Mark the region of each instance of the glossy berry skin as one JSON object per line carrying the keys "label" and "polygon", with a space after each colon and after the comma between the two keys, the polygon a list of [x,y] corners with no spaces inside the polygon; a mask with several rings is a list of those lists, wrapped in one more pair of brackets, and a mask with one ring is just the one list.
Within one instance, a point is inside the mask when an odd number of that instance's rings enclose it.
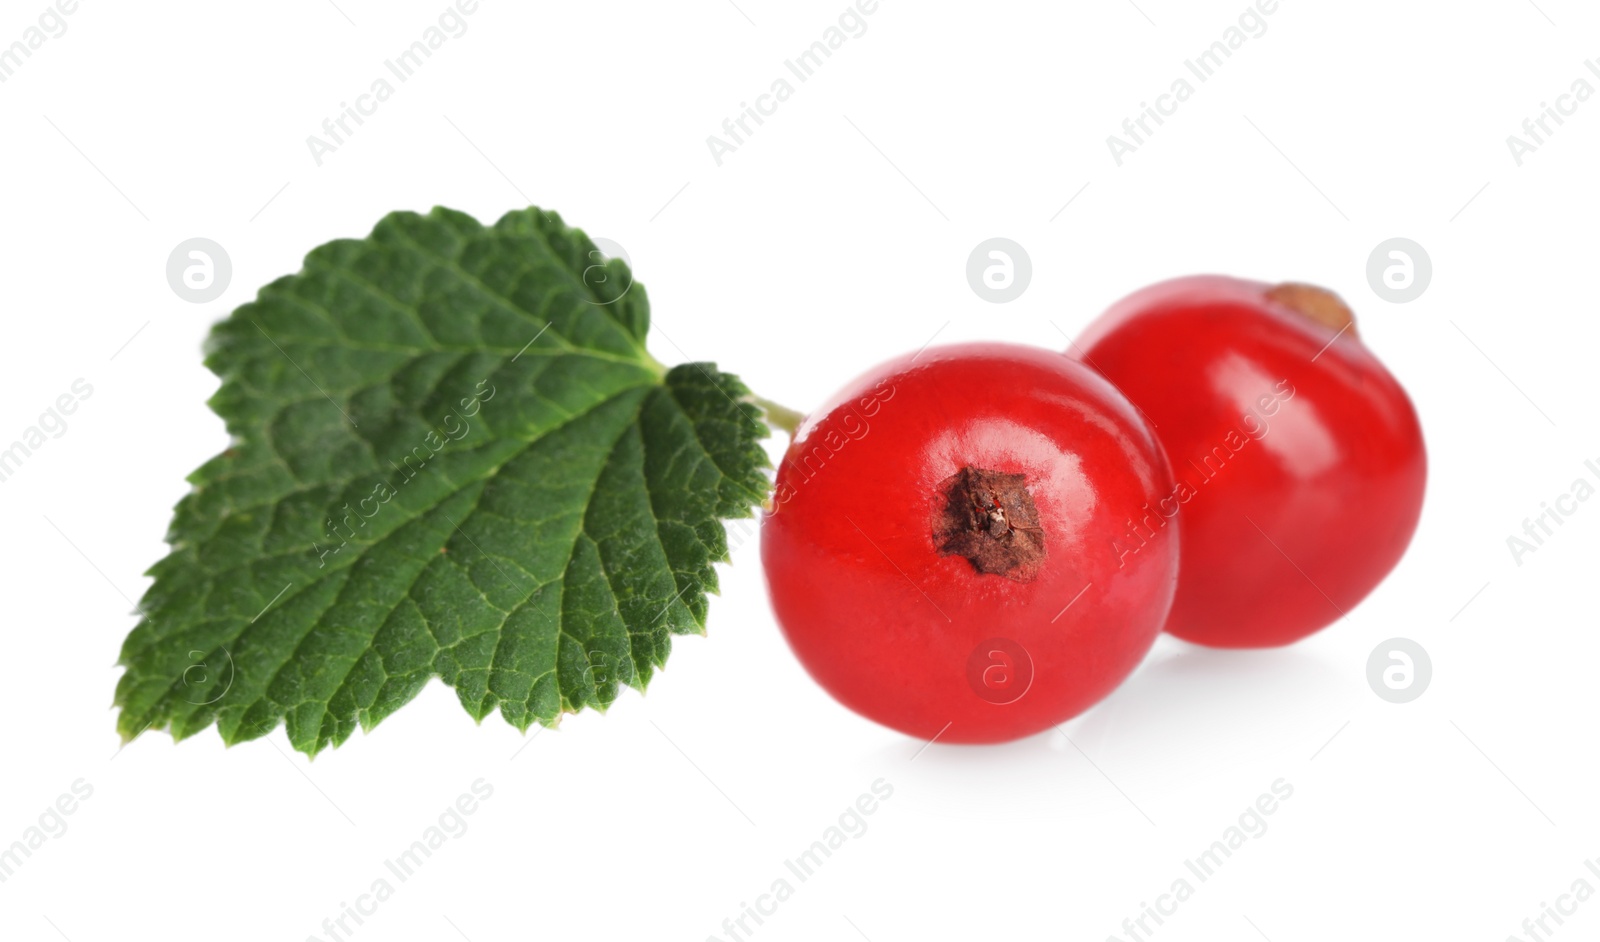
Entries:
{"label": "glossy berry skin", "polygon": [[1426,455],[1417,413],[1398,382],[1346,325],[1350,313],[1332,293],[1304,286],[1274,286],[1215,275],[1176,279],[1142,290],[1111,307],[1068,351],[1108,377],[1151,421],[1178,481],[1175,493],[1129,523],[1124,545],[1136,557],[1143,535],[1163,521],[1181,521],[1182,573],[1166,631],[1194,643],[1227,648],[1269,647],[1295,642],[1340,618],[1367,595],[1399,561],[1419,520],[1426,474]]}
{"label": "glossy berry skin", "polygon": [[1098,702],[1134,669],[1160,632],[1177,582],[1177,544],[1171,529],[1124,566],[1112,546],[1135,509],[1171,491],[1170,473],[1159,445],[1132,407],[1101,376],[1051,351],[1003,344],[968,344],[927,350],[885,363],[854,381],[803,422],[777,471],[775,493],[762,524],[762,555],[772,603],[786,639],[812,677],[849,709],[914,737],[946,743],[999,742],[1045,730]]}

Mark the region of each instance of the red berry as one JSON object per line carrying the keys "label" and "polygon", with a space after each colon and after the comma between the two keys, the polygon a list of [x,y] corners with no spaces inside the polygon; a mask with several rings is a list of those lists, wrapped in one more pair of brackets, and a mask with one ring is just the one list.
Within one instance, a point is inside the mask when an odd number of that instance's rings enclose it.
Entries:
{"label": "red berry", "polygon": [[1288,644],[1327,626],[1363,599],[1399,561],[1420,518],[1427,459],[1417,416],[1404,390],[1355,334],[1351,312],[1331,291],[1304,285],[1276,286],[1215,276],[1176,279],[1139,291],[1110,308],[1069,351],[1108,377],[1149,419],[1169,458],[1177,484],[1173,493],[1127,524],[1120,544],[1135,558],[1148,527],[1181,518],[1182,574],[1166,631],[1187,640],[1218,647],[1261,647]]}
{"label": "red berry", "polygon": [[1161,630],[1177,580],[1177,544],[1170,527],[1124,564],[1113,547],[1134,510],[1171,492],[1172,481],[1159,445],[1131,406],[1093,371],[1049,351],[1001,344],[966,344],[893,359],[854,381],[802,424],[778,470],[774,496],[762,528],[762,556],[774,608],[787,640],[811,675],[846,707],[909,735],[946,742],[998,742],[1036,733],[1081,712],[1105,696],[1136,666]]}

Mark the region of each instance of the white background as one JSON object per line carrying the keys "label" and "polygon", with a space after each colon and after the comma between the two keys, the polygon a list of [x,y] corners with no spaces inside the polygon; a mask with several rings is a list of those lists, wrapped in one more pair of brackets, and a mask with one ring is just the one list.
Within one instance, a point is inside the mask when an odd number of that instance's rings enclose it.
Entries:
{"label": "white background", "polygon": [[[80,777],[94,793],[0,888],[0,938],[81,942],[134,938],[328,939],[322,928],[480,776],[495,790],[455,837],[354,932],[355,940],[702,939],[715,936],[879,777],[895,790],[856,836],[753,933],[755,939],[1127,938],[1121,923],[1185,875],[1196,890],[1153,935],[1158,940],[1504,939],[1570,887],[1600,853],[1595,760],[1599,501],[1587,503],[1519,567],[1505,541],[1600,461],[1595,406],[1598,101],[1589,101],[1518,167],[1504,139],[1587,72],[1600,14],[1577,0],[1283,2],[1268,24],[1119,168],[1104,142],[1239,16],[1244,0],[939,3],[890,0],[721,167],[704,141],[839,17],[845,0],[552,4],[491,0],[319,168],[304,141],[437,19],[444,0],[125,4],[88,0],[0,89],[1,443],[9,443],[80,376],[95,389],[68,424],[1,486],[0,845],[10,844]],[[705,638],[683,638],[653,688],[528,742],[496,716],[476,727],[439,683],[377,729],[309,763],[276,735],[225,751],[212,730],[178,745],[149,733],[120,753],[110,710],[116,655],[187,473],[227,444],[198,351],[208,326],[329,238],[364,235],[387,210],[452,206],[488,220],[531,201],[626,247],[656,309],[650,347],[661,360],[712,359],[770,397],[804,409],[871,364],[936,340],[989,338],[1059,347],[1110,302],[1149,281],[1206,270],[1332,286],[1356,307],[1363,337],[1413,394],[1429,441],[1431,480],[1418,537],[1392,576],[1345,620],[1287,650],[1215,653],[1164,639],[1120,691],[1063,729],[999,748],[927,747],[847,713],[810,682],[784,645],[766,604],[753,526],[735,552]],[[965,283],[966,255],[989,236],[1013,238],[1032,254],[1034,282],[1013,304],[986,304]],[[233,284],[216,303],[187,304],[165,282],[168,252],[194,235],[215,239],[232,255]],[[1382,302],[1364,276],[1372,247],[1395,235],[1417,240],[1433,257],[1433,285],[1413,304]],[[1391,705],[1366,686],[1368,653],[1398,635],[1432,653],[1434,683],[1415,703]],[[1209,882],[1183,868],[1280,777],[1294,794]],[[22,38],[45,1],[3,2],[0,45]],[[1558,939],[1600,935],[1600,900],[1587,901],[1556,931]]]}

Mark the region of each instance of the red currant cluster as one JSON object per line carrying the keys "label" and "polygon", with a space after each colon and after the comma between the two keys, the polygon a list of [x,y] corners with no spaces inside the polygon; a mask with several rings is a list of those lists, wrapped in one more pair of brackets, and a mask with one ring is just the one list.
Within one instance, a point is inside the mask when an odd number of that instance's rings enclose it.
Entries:
{"label": "red currant cluster", "polygon": [[[762,553],[775,610],[788,641],[808,671],[846,707],[910,735],[950,742],[996,742],[1040,732],[1089,708],[1128,677],[1163,629],[1189,642],[1230,649],[1291,644],[1338,620],[1396,565],[1417,526],[1427,472],[1419,420],[1404,390],[1355,334],[1352,313],[1332,292],[1304,285],[1269,285],[1209,275],[1170,281],[1140,291],[1107,310],[1066,353],[1002,344],[968,344],[930,349],[885,363],[854,381],[799,427],[777,475],[778,502],[763,521]],[[827,475],[810,473],[812,438],[849,418],[832,414],[884,387],[896,391],[865,435],[832,452]],[[1273,419],[1249,450],[1228,448],[1227,469],[1181,499],[1174,467],[1205,466],[1242,416],[1265,410]],[[1162,518],[1130,553],[1128,535],[1153,506]]]}

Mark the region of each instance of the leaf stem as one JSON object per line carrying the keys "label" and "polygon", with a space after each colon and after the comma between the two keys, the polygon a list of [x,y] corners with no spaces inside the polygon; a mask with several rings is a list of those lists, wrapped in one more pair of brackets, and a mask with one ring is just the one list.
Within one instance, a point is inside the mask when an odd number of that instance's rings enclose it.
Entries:
{"label": "leaf stem", "polygon": [[791,439],[795,436],[797,429],[804,417],[802,413],[756,395],[752,395],[750,400],[762,408],[766,415],[766,419],[769,424],[786,432]]}

